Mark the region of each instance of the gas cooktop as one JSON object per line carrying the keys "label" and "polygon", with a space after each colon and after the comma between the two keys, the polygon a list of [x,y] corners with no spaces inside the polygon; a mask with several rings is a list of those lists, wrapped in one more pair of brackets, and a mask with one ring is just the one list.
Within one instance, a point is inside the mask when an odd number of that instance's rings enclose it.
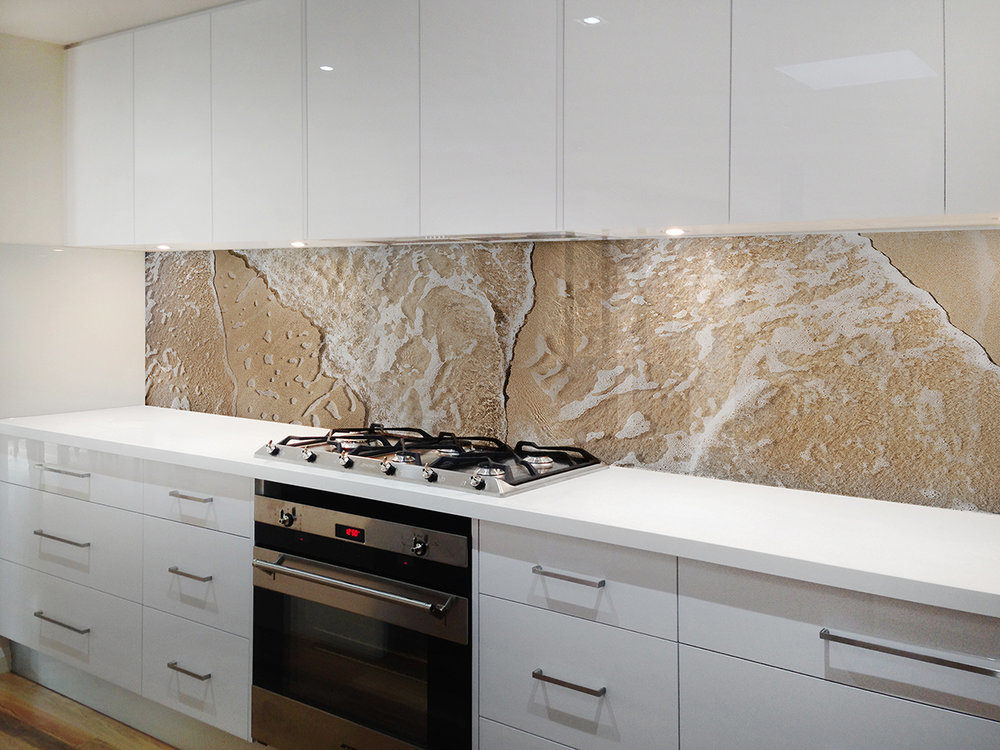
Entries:
{"label": "gas cooktop", "polygon": [[512,447],[495,438],[476,436],[460,436],[446,431],[433,436],[417,428],[387,428],[379,424],[373,424],[366,428],[330,430],[325,436],[301,437],[289,436],[277,442],[271,441],[254,453],[259,457],[302,464],[306,463],[336,471],[386,476],[396,479],[490,494],[504,495],[575,473],[602,468],[602,464],[587,451],[572,446],[542,446],[526,441],[519,441]]}

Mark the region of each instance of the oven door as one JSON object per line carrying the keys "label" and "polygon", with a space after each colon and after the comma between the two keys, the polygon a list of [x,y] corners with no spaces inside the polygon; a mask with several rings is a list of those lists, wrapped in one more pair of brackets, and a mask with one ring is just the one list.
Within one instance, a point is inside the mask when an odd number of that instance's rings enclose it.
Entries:
{"label": "oven door", "polygon": [[254,637],[252,739],[286,750],[307,750],[332,748],[392,750],[418,748],[461,748],[469,744],[471,717],[468,599],[262,548],[254,548]]}

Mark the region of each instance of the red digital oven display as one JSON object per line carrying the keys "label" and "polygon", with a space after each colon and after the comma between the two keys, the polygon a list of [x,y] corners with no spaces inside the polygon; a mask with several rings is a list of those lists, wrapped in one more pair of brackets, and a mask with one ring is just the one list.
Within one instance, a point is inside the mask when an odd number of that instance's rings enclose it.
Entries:
{"label": "red digital oven display", "polygon": [[335,536],[342,539],[361,543],[365,543],[365,529],[341,524],[335,524]]}

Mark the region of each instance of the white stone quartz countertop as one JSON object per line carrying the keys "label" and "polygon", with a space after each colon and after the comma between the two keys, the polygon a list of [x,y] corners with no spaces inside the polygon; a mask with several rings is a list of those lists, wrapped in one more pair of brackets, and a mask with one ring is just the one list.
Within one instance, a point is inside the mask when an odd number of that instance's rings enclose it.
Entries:
{"label": "white stone quartz countertop", "polygon": [[334,491],[652,551],[959,610],[1000,617],[1000,515],[942,509],[618,467],[610,467],[503,497],[492,497],[406,482],[333,473],[305,464],[300,466],[256,458],[252,454],[269,440],[293,434],[323,434],[322,429],[150,407],[135,407],[0,420],[0,434],[58,442],[66,445]]}

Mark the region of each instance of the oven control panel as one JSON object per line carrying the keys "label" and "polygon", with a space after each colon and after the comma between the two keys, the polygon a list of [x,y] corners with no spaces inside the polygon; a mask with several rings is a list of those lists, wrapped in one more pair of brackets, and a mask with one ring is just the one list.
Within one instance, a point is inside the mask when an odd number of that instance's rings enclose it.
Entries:
{"label": "oven control panel", "polygon": [[465,536],[355,515],[260,495],[255,495],[254,518],[256,522],[325,537],[353,544],[361,544],[379,549],[418,557],[459,567],[468,567],[469,561],[468,540]]}

